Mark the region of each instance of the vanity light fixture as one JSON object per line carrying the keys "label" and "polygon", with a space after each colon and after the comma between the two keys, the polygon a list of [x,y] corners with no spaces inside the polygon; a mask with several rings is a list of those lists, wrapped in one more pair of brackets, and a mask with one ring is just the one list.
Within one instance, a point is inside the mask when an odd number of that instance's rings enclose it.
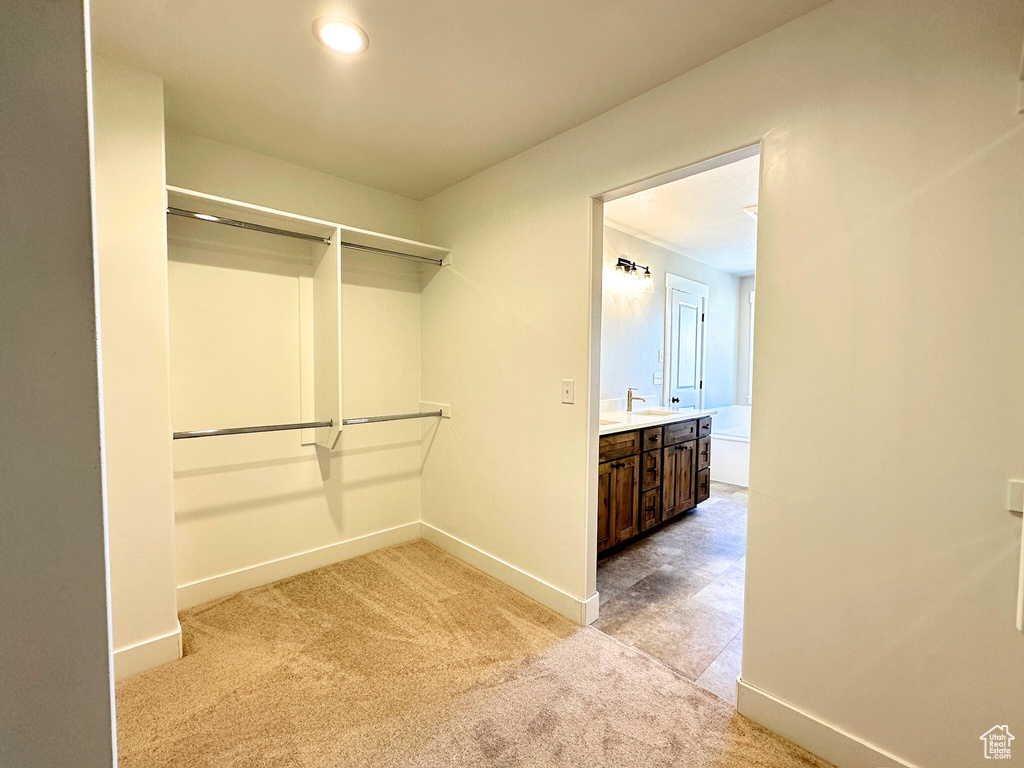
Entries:
{"label": "vanity light fixture", "polygon": [[368,46],[368,38],[365,32],[357,25],[345,19],[334,17],[322,17],[314,23],[314,33],[316,37],[323,45],[332,50],[343,54],[354,55],[364,52]]}
{"label": "vanity light fixture", "polygon": [[[620,283],[624,284],[628,281],[624,280],[628,276],[633,277],[632,287],[639,287],[642,292],[648,294],[654,293],[654,284],[653,277],[650,272],[649,266],[641,266],[629,260],[624,257],[620,257],[616,263],[615,272],[619,277]],[[639,270],[645,270],[641,277]]]}

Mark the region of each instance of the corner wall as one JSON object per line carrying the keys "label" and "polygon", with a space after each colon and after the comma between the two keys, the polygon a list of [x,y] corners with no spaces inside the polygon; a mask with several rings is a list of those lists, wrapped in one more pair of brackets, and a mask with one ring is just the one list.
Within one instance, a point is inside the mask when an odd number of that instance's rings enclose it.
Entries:
{"label": "corner wall", "polygon": [[116,766],[103,470],[103,449],[92,189],[88,27],[85,3],[6,0],[0,4],[0,239],[0,616],[0,765],[33,768],[74,765],[83,768],[112,768]]}
{"label": "corner wall", "polygon": [[163,80],[97,57],[93,74],[96,160],[97,243],[100,285],[100,314],[103,343],[104,410],[109,527],[110,569],[116,676],[122,678],[180,658],[180,631],[175,590],[167,316],[167,255],[165,215]]}
{"label": "corner wall", "polygon": [[[1015,108],[1024,7],[1016,0],[838,0],[685,75],[427,200],[427,237],[452,247],[455,265],[424,292],[423,392],[447,391],[457,420],[437,440],[423,470],[423,521],[582,602],[593,590],[596,413],[587,399],[599,396],[587,356],[594,322],[590,282],[601,261],[592,254],[592,196],[763,140],[758,239],[757,368],[752,451],[743,679],[805,723],[824,723],[822,740],[789,728],[776,709],[763,722],[840,761],[851,739],[870,744],[881,765],[887,751],[909,764],[950,768],[981,762],[978,737],[996,723],[1019,722],[1024,710],[1024,638],[1014,626],[1022,522],[1005,510],[1006,479],[1024,473],[1024,264],[1019,257],[1024,233],[1024,123]],[[561,378],[576,379],[576,405],[560,404]]]}

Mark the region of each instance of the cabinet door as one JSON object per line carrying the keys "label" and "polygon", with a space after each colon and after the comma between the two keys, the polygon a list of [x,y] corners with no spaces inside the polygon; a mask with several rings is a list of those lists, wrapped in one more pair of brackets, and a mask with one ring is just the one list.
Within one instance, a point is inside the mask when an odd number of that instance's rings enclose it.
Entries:
{"label": "cabinet door", "polygon": [[665,449],[662,470],[662,519],[666,520],[695,506],[695,493],[694,482],[696,451],[696,442],[688,442]]}
{"label": "cabinet door", "polygon": [[612,479],[613,475],[612,464],[617,462],[604,462],[599,465],[599,503],[597,529],[597,551],[601,552],[613,544],[611,523],[612,489]]}
{"label": "cabinet door", "polygon": [[630,456],[618,461],[613,462],[612,495],[612,518],[613,529],[612,534],[615,543],[622,542],[639,534],[638,514],[639,478],[639,462],[637,456]]}
{"label": "cabinet door", "polygon": [[662,472],[662,519],[666,520],[677,514],[676,490],[677,476],[677,464],[679,460],[679,449],[677,445],[663,449]]}
{"label": "cabinet door", "polygon": [[677,503],[677,512],[682,512],[695,507],[697,442],[688,442],[676,447],[680,457],[677,463],[676,499]]}

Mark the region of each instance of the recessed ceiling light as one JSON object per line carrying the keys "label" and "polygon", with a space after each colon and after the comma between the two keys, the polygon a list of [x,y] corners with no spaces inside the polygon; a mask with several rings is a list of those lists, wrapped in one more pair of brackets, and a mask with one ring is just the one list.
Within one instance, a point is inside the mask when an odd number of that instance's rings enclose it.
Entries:
{"label": "recessed ceiling light", "polygon": [[314,34],[321,43],[332,50],[342,53],[352,55],[360,53],[366,50],[368,46],[368,39],[366,33],[357,25],[347,20],[333,17],[325,17],[317,20],[314,25]]}

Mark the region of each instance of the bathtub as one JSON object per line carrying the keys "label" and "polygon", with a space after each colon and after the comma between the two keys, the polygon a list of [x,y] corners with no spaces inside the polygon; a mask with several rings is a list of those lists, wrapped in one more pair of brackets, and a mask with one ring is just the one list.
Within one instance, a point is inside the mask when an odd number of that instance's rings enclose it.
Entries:
{"label": "bathtub", "polygon": [[717,408],[717,413],[713,418],[711,440],[711,480],[745,487],[749,486],[750,418],[751,406],[736,405]]}

